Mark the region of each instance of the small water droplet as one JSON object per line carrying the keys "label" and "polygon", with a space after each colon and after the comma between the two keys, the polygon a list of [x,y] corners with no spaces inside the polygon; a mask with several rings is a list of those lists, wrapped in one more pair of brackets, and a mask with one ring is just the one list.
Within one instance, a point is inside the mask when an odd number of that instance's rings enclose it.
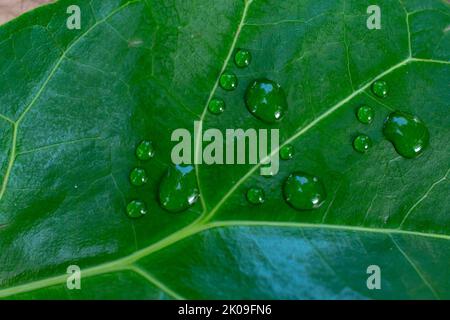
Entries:
{"label": "small water droplet", "polygon": [[220,77],[219,82],[220,86],[225,90],[230,91],[234,90],[237,86],[238,84],[238,80],[235,74],[229,71],[225,71]]}
{"label": "small water droplet", "polygon": [[131,171],[130,176],[130,181],[132,185],[137,186],[141,186],[147,183],[148,179],[147,175],[145,170],[141,168],[135,168]]}
{"label": "small water droplet", "polygon": [[264,191],[260,188],[250,188],[247,192],[247,200],[251,203],[256,205],[257,204],[262,204],[265,200],[265,196]]}
{"label": "small water droplet", "polygon": [[281,146],[280,153],[280,158],[283,160],[289,160],[293,158],[294,154],[294,146],[289,144],[282,147]]}
{"label": "small water droplet", "polygon": [[359,135],[354,139],[353,144],[353,146],[355,150],[361,153],[363,153],[367,151],[372,145],[372,142],[370,138],[366,135]]}
{"label": "small water droplet", "polygon": [[241,49],[237,51],[235,55],[235,61],[236,65],[240,68],[243,68],[249,66],[251,62],[252,57],[250,52],[249,51],[244,49]]}
{"label": "small water droplet", "polygon": [[283,187],[283,194],[286,201],[289,204],[294,208],[300,210],[309,210],[318,208],[322,205],[326,198],[326,191],[320,179],[312,175],[302,172],[294,172],[286,180]]}
{"label": "small water droplet", "polygon": [[139,160],[145,161],[150,159],[154,156],[155,152],[152,142],[147,140],[145,140],[140,142],[136,149],[136,155]]}
{"label": "small water droplet", "polygon": [[134,200],[128,203],[126,210],[128,216],[132,218],[138,218],[146,214],[147,212],[146,206],[145,205],[142,201]]}
{"label": "small water droplet", "polygon": [[177,165],[169,168],[162,180],[159,187],[159,200],[162,207],[170,212],[180,212],[186,210],[198,200],[199,192],[194,167],[190,165]]}
{"label": "small water droplet", "polygon": [[214,98],[209,102],[208,107],[209,111],[214,114],[221,114],[225,109],[225,103],[222,99]]}
{"label": "small water droplet", "polygon": [[381,98],[383,98],[387,97],[388,93],[388,83],[382,80],[376,80],[372,85],[372,90],[375,95]]}
{"label": "small water droplet", "polygon": [[285,94],[280,85],[270,80],[262,79],[260,80],[256,80],[250,84],[246,91],[245,100],[248,110],[257,118],[268,123],[273,123],[282,119],[287,111],[287,103]]}
{"label": "small water droplet", "polygon": [[373,120],[374,116],[374,112],[372,108],[370,106],[364,105],[360,107],[359,107],[357,111],[357,117],[360,122],[366,124],[370,124]]}
{"label": "small water droplet", "polygon": [[389,115],[385,121],[383,129],[383,133],[387,140],[389,140],[394,146],[397,152],[402,156],[406,158],[414,158],[420,155],[429,144],[429,132],[423,121],[416,116],[404,112],[396,111]]}

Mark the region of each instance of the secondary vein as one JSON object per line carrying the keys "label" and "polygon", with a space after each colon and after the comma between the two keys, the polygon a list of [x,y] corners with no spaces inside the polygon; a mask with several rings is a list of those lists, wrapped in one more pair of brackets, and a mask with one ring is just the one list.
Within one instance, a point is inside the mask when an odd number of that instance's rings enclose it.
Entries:
{"label": "secondary vein", "polygon": [[[228,64],[235,49],[237,42],[246,19],[249,8],[253,0],[248,0],[250,1],[245,1],[245,4],[241,18],[229,50],[219,73],[215,81],[212,89],[204,106],[202,114],[200,118],[200,123],[202,123],[207,113],[208,106],[216,91],[219,83],[220,77],[227,67]],[[194,144],[194,156],[196,159],[201,149],[201,132],[198,131],[202,130],[200,126],[199,129],[196,133],[197,138]],[[196,160],[195,165],[195,169],[198,187],[201,195],[201,187],[199,176],[199,168]],[[200,199],[205,213],[207,209],[205,201],[203,197],[201,196]]]}

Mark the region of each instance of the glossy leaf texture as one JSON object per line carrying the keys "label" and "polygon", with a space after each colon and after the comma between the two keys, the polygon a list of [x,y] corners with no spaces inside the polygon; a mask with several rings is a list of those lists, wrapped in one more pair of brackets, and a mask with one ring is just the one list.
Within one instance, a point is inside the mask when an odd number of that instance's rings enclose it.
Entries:
{"label": "glossy leaf texture", "polygon": [[[450,227],[449,158],[450,8],[446,2],[435,0],[380,0],[382,29],[367,30],[367,8],[371,3],[358,0],[327,0],[180,1],[62,0],[22,16],[0,28],[0,182],[0,297],[8,299],[91,298],[105,299],[242,298],[265,299],[450,299]],[[201,199],[187,211],[175,214],[164,211],[158,203],[158,185],[171,163],[171,132],[179,127],[194,131],[193,121],[202,119],[204,128],[257,128],[280,129],[281,144],[291,144],[296,152],[292,159],[280,162],[280,173],[270,178],[259,176],[259,165],[197,165],[195,170]],[[430,145],[418,159],[401,158],[382,134],[383,120],[394,110],[415,114],[426,124],[430,134]],[[269,79],[281,85],[286,94],[288,109],[282,121],[267,125],[250,114],[244,103],[245,89],[256,79]],[[328,194],[321,208],[298,212],[283,201],[282,184],[296,170],[319,176]],[[126,216],[126,203],[137,198],[146,201],[148,214],[133,220]],[[66,29],[67,6],[79,5],[82,16],[81,30]],[[141,140],[153,141],[155,156],[147,161],[136,160],[135,148]],[[368,266],[377,264],[381,271],[381,290],[369,290],[366,284]],[[66,285],[68,265],[81,267],[81,290],[69,290]],[[138,188],[129,184],[129,171],[137,166],[146,169],[148,183]],[[237,89],[225,92],[219,85],[219,76],[226,70],[237,74]],[[372,147],[365,153],[354,152],[352,141],[359,133],[371,137]],[[241,47],[251,52],[250,66],[239,69],[234,63],[234,54]],[[253,205],[245,199],[248,188],[260,187],[266,196],[263,204]],[[359,122],[355,113],[361,105],[369,105],[375,113],[370,125]],[[372,94],[371,83],[381,79],[389,84],[389,95],[382,99]],[[219,115],[207,111],[212,98],[223,99],[227,108]]]}

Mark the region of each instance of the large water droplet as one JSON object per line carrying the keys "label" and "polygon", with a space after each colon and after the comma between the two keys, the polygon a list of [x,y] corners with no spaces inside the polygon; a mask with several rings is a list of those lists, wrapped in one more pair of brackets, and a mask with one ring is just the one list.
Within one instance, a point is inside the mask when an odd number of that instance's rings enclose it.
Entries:
{"label": "large water droplet", "polygon": [[148,178],[147,174],[145,170],[141,168],[135,168],[131,171],[130,176],[130,182],[135,186],[141,186],[147,183],[148,179]]}
{"label": "large water droplet", "polygon": [[294,154],[294,147],[291,145],[289,144],[282,147],[281,146],[280,153],[280,158],[283,160],[289,160],[293,158]]}
{"label": "large water droplet", "polygon": [[388,140],[392,143],[399,154],[406,158],[414,158],[420,155],[429,143],[429,131],[423,122],[416,116],[404,112],[396,111],[389,115],[385,121],[383,129],[383,133],[387,140]]}
{"label": "large water droplet", "polygon": [[283,187],[283,192],[285,200],[294,208],[300,210],[309,210],[318,208],[322,205],[326,198],[326,191],[321,181],[316,177],[303,172],[294,172],[286,180]]}
{"label": "large water droplet", "polygon": [[360,122],[366,124],[370,124],[373,120],[374,116],[374,112],[372,108],[370,106],[364,105],[360,107],[359,107],[357,111],[357,117]]}
{"label": "large water droplet", "polygon": [[270,80],[264,79],[256,80],[250,84],[246,91],[245,100],[247,108],[257,118],[268,123],[273,123],[283,118],[287,110],[287,103],[285,94],[280,85]]}
{"label": "large water droplet", "polygon": [[235,55],[235,61],[236,65],[240,68],[243,68],[249,66],[251,62],[252,57],[250,52],[249,51],[244,49],[241,49],[237,51]]}
{"label": "large water droplet", "polygon": [[387,97],[388,93],[388,83],[382,80],[376,80],[372,85],[372,90],[375,95],[381,98],[383,98]]}
{"label": "large water droplet", "polygon": [[247,199],[250,203],[255,204],[262,204],[265,200],[265,196],[264,191],[260,188],[250,188],[247,192]]}
{"label": "large water droplet", "polygon": [[145,161],[151,159],[154,155],[155,151],[153,145],[151,141],[143,140],[145,141],[140,142],[136,149],[136,155],[139,160]]}
{"label": "large water droplet", "polygon": [[367,151],[372,145],[372,142],[370,138],[366,135],[359,135],[354,139],[353,144],[353,146],[355,150],[361,153],[363,153]]}
{"label": "large water droplet", "polygon": [[230,91],[234,90],[237,86],[238,84],[238,80],[235,74],[229,71],[225,71],[220,77],[219,82],[220,86],[225,90]]}
{"label": "large water droplet", "polygon": [[194,167],[190,165],[175,165],[177,166],[170,167],[161,182],[159,188],[159,200],[162,207],[168,211],[173,212],[180,212],[186,210],[196,202],[199,196],[199,192]]}
{"label": "large water droplet", "polygon": [[145,205],[142,201],[134,200],[128,203],[126,210],[128,216],[132,218],[138,218],[146,214],[147,212],[146,206]]}
{"label": "large water droplet", "polygon": [[209,111],[214,114],[221,114],[225,109],[225,103],[222,99],[214,98],[209,102],[208,107]]}

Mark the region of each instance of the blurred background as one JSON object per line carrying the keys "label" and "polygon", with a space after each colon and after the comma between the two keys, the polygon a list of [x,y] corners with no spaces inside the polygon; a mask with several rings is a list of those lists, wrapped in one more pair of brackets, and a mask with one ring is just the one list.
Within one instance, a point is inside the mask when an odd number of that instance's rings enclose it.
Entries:
{"label": "blurred background", "polygon": [[51,0],[0,0],[0,25],[16,17],[25,12],[45,3],[51,2]]}

